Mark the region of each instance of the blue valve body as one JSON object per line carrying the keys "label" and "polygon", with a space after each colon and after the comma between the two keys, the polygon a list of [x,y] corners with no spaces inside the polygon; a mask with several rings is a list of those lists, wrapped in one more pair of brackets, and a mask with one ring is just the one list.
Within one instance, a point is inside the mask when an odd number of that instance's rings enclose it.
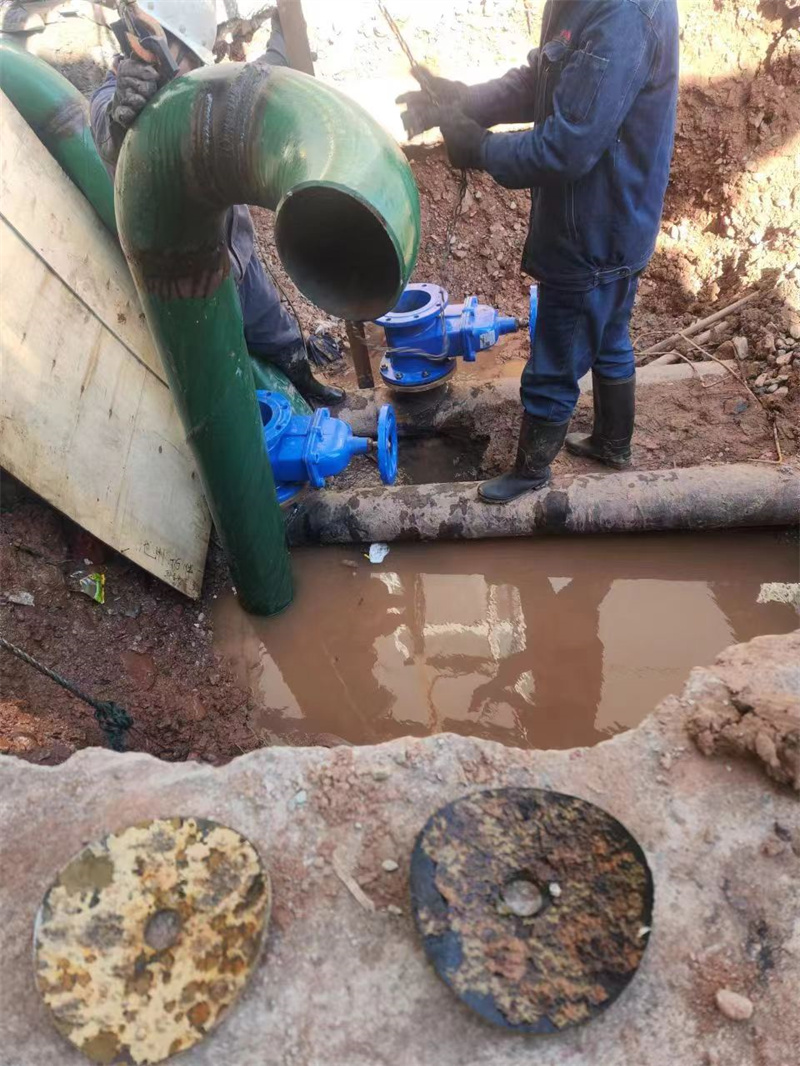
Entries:
{"label": "blue valve body", "polygon": [[455,359],[460,357],[467,361],[475,361],[478,352],[493,347],[500,335],[518,330],[518,322],[514,318],[500,315],[494,308],[478,303],[477,295],[468,297],[463,304],[448,304],[448,293],[438,285],[412,284],[407,287],[393,310],[375,321],[384,328],[388,350],[381,364],[381,376],[386,384],[398,390],[428,388],[440,383],[455,370]]}
{"label": "blue valve body", "polygon": [[[350,424],[331,416],[328,409],[320,408],[312,415],[296,415],[284,395],[259,389],[256,394],[262,421],[264,437],[274,476],[279,502],[284,503],[294,497],[307,482],[316,488],[324,487],[325,479],[345,469],[354,455],[366,453],[373,444],[369,439],[354,436]],[[384,483],[393,484],[397,471],[397,436],[394,416],[390,406],[385,407],[391,414],[391,418],[381,412],[385,429],[378,443],[378,464]]]}

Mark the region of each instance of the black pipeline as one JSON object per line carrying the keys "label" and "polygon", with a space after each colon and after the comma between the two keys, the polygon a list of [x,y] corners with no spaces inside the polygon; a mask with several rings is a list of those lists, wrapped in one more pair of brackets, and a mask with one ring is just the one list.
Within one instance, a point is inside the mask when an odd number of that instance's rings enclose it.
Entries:
{"label": "black pipeline", "polygon": [[794,526],[800,518],[800,473],[785,466],[738,464],[677,469],[584,475],[558,478],[548,487],[504,506],[489,506],[476,498],[477,483],[432,484],[316,493],[299,503],[286,518],[290,544],[471,539],[530,536],[539,533],[585,534],[660,531],[696,531],[743,527]]}

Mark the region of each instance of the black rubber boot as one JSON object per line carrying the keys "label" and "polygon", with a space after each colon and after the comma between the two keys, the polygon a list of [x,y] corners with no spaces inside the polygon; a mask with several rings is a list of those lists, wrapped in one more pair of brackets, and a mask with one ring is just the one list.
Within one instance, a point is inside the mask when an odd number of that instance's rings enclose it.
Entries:
{"label": "black rubber boot", "polygon": [[635,374],[626,379],[608,379],[593,373],[594,424],[591,434],[571,433],[566,438],[566,448],[573,454],[597,460],[615,469],[623,469],[629,465],[631,458],[631,441],[634,427],[635,409]]}
{"label": "black rubber boot", "polygon": [[485,502],[495,504],[505,504],[528,492],[543,488],[549,482],[551,473],[549,464],[559,452],[566,436],[569,422],[555,423],[535,418],[524,412],[515,462],[511,470],[480,485],[478,495]]}
{"label": "black rubber boot", "polygon": [[345,391],[337,387],[325,384],[314,377],[307,357],[301,361],[294,364],[285,372],[290,381],[309,404],[318,407],[334,407],[340,405],[346,397]]}

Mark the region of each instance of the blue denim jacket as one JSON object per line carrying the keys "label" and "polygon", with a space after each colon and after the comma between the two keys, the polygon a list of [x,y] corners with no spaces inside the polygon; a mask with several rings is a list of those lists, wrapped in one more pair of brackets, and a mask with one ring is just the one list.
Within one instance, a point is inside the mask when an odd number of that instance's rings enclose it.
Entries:
{"label": "blue denim jacket", "polygon": [[486,136],[482,149],[484,169],[507,188],[531,187],[532,207],[522,268],[543,282],[581,291],[639,272],[651,257],[658,232],[673,146],[679,74],[679,33],[677,0],[548,0],[544,10],[540,47],[529,54],[527,66],[471,90],[468,112],[486,127],[503,122],[534,122],[532,130]]}

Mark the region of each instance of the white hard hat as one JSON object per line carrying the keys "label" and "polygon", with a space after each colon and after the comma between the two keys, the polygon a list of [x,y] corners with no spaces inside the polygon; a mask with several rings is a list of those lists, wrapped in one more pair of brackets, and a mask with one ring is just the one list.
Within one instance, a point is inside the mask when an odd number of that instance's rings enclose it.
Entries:
{"label": "white hard hat", "polygon": [[205,64],[214,64],[215,58],[212,50],[216,40],[217,25],[215,0],[138,0],[139,6],[143,11],[152,16],[172,35],[180,41]]}

